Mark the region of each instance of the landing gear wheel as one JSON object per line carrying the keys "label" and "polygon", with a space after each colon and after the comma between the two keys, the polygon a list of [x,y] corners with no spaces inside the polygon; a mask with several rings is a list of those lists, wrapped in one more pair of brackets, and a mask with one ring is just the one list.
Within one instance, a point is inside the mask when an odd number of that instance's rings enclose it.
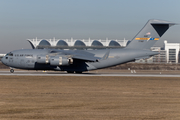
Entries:
{"label": "landing gear wheel", "polygon": [[14,69],[10,69],[10,72],[13,73],[14,73]]}
{"label": "landing gear wheel", "polygon": [[80,74],[82,74],[82,71],[75,71],[75,73]]}
{"label": "landing gear wheel", "polygon": [[67,71],[67,73],[74,73],[74,71]]}

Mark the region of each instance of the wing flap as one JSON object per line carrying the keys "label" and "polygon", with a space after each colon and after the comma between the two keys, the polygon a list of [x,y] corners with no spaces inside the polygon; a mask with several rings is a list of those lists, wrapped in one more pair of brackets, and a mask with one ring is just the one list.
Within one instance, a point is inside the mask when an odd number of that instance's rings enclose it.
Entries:
{"label": "wing flap", "polygon": [[73,59],[78,59],[86,61],[95,62],[96,62],[100,59],[97,57],[95,57],[91,56],[93,57],[88,56],[76,55],[72,56]]}

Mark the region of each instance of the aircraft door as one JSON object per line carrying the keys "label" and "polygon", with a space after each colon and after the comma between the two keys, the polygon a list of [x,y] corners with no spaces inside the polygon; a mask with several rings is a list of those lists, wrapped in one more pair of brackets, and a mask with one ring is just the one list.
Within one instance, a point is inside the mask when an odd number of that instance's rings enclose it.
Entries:
{"label": "aircraft door", "polygon": [[9,63],[13,63],[13,57],[9,57]]}
{"label": "aircraft door", "polygon": [[25,67],[25,63],[24,59],[21,59],[20,61],[20,65],[21,67]]}
{"label": "aircraft door", "polygon": [[32,60],[28,60],[26,61],[28,69],[29,68],[33,68],[35,63],[35,61],[31,59]]}

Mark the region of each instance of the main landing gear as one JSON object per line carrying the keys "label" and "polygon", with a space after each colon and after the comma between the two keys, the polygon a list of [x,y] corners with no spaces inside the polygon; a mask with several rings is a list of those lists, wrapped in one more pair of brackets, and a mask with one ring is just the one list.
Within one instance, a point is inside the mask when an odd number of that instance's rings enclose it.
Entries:
{"label": "main landing gear", "polygon": [[75,72],[77,74],[81,74],[83,72],[81,71],[67,71],[67,73],[74,73]]}
{"label": "main landing gear", "polygon": [[14,69],[10,69],[10,72],[13,73],[14,73]]}
{"label": "main landing gear", "polygon": [[67,73],[74,73],[74,71],[67,71]]}
{"label": "main landing gear", "polygon": [[82,71],[75,71],[76,74],[82,74]]}

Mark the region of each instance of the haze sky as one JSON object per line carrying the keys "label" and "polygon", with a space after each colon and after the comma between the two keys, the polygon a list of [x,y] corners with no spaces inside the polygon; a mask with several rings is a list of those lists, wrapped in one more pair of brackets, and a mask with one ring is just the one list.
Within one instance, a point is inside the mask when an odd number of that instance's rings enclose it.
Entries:
{"label": "haze sky", "polygon": [[[173,22],[180,23],[180,0],[114,0],[0,0],[0,53],[6,53],[13,50],[24,48],[31,48],[30,44],[27,41],[28,37],[30,39],[38,37],[39,38],[45,38],[49,39],[54,37],[57,38],[71,38],[88,39],[89,37],[93,39],[106,39],[106,37],[110,39],[126,39],[130,40],[139,32],[146,22],[150,19],[158,19],[165,20]],[[164,40],[168,40],[168,42],[175,42],[180,43],[180,26],[178,25],[170,28],[164,35],[157,43],[156,46],[162,46]]]}

